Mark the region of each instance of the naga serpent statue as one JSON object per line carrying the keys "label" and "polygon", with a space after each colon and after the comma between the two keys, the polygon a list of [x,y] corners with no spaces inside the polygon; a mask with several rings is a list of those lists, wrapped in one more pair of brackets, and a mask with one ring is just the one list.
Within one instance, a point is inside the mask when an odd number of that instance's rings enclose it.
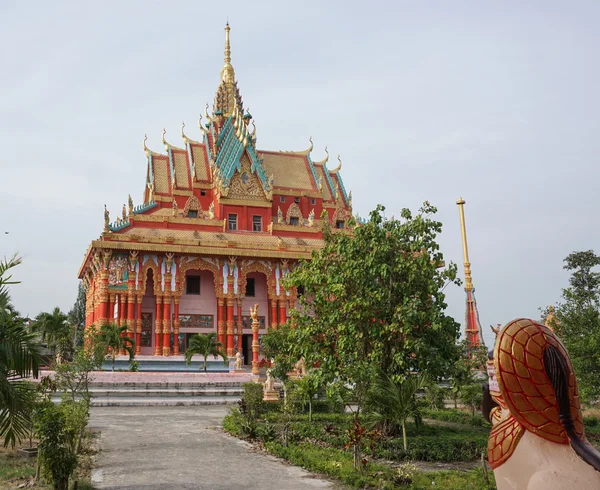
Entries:
{"label": "naga serpent statue", "polygon": [[585,436],[576,378],[569,356],[561,342],[551,329],[530,319],[518,319],[508,323],[497,334],[495,347],[488,363],[489,387],[484,388],[483,414],[493,424],[488,444],[488,459],[494,472],[498,490],[585,490],[600,489],[600,453],[590,445]]}

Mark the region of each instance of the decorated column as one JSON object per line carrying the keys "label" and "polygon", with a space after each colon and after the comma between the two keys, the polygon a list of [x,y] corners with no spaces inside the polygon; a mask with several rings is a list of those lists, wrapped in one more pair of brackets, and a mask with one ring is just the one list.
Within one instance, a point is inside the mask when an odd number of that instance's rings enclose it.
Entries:
{"label": "decorated column", "polygon": [[161,341],[162,310],[161,307],[162,297],[157,295],[156,298],[156,305],[155,328],[155,344],[154,355],[158,356],[162,354]]}
{"label": "decorated column", "polygon": [[98,323],[101,324],[106,322],[108,313],[108,268],[112,251],[105,251],[103,255],[103,260],[99,276],[98,301],[97,315]]}
{"label": "decorated column", "polygon": [[242,297],[240,296],[237,300],[237,352],[243,352],[243,330],[242,307]]}
{"label": "decorated column", "polygon": [[279,301],[279,324],[282,325],[287,321],[286,308],[287,299],[283,295]]}
{"label": "decorated column", "polygon": [[277,317],[277,299],[272,299],[270,300],[271,308],[271,328],[276,329],[278,328]]}
{"label": "decorated column", "polygon": [[163,336],[162,353],[163,356],[170,356],[170,346],[171,324],[171,296],[164,296],[163,303],[163,319],[162,332]]}
{"label": "decorated column", "polygon": [[109,296],[107,318],[109,322],[113,322],[114,320],[114,312],[116,299],[116,295],[114,293],[110,293]]}
{"label": "decorated column", "polygon": [[136,327],[135,332],[136,330],[135,338],[136,342],[135,353],[137,355],[141,354],[141,342],[142,320],[142,307],[143,295],[138,293],[137,300],[137,313],[135,323]]}
{"label": "decorated column", "polygon": [[135,343],[135,305],[136,297],[131,289],[128,298],[128,307],[127,311],[128,315],[127,328],[128,336],[132,338]]}
{"label": "decorated column", "polygon": [[235,298],[231,295],[227,297],[227,317],[226,328],[227,326],[226,352],[228,357],[232,357],[234,354],[234,308]]}
{"label": "decorated column", "polygon": [[179,316],[179,312],[180,296],[174,296],[173,333],[174,342],[173,351],[173,355],[180,355],[179,346],[179,333],[180,325]]}
{"label": "decorated column", "polygon": [[252,320],[252,332],[253,336],[252,347],[252,374],[257,375],[260,373],[259,362],[259,351],[260,347],[259,340],[259,332],[260,322],[258,318],[258,304],[255,304],[254,309],[250,308],[250,312]]}
{"label": "decorated column", "polygon": [[219,297],[217,301],[218,301],[217,317],[217,322],[218,340],[224,347],[226,342],[225,337],[225,318],[224,303],[225,301],[223,297]]}

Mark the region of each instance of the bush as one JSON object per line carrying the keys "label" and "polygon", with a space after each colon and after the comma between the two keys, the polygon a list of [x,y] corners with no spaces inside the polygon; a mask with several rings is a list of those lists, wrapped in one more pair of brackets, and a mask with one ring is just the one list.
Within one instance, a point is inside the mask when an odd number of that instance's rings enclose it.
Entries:
{"label": "bush", "polygon": [[258,419],[266,410],[266,404],[263,400],[263,388],[262,384],[249,382],[242,385],[244,391],[240,405],[240,412],[245,416],[251,419]]}
{"label": "bush", "polygon": [[404,450],[402,441],[398,439],[382,441],[376,450],[376,454],[380,457],[397,461],[410,460],[441,462],[471,461],[480,457],[482,452],[486,451],[488,438],[486,434],[477,435],[469,434],[442,434],[435,436],[417,437],[411,438],[407,450]]}
{"label": "bush", "polygon": [[491,427],[491,425],[485,420],[481,414],[472,415],[466,412],[455,409],[436,410],[424,409],[423,408],[422,413],[423,418],[455,423],[481,427]]}

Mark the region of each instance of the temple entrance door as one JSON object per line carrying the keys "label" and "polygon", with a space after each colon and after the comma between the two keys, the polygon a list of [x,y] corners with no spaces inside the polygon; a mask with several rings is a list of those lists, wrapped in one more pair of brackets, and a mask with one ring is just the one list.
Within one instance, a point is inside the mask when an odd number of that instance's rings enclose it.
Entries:
{"label": "temple entrance door", "polygon": [[242,352],[244,359],[244,365],[250,365],[252,361],[252,334],[243,334],[242,339]]}

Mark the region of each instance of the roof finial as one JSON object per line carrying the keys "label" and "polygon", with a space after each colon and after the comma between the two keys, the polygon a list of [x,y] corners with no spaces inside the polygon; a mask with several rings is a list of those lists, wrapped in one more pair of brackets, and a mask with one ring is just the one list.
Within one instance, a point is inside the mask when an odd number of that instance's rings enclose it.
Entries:
{"label": "roof finial", "polygon": [[225,64],[230,64],[231,62],[230,43],[230,39],[229,35],[230,31],[230,27],[228,21],[227,21],[225,29],[225,56],[224,58]]}

